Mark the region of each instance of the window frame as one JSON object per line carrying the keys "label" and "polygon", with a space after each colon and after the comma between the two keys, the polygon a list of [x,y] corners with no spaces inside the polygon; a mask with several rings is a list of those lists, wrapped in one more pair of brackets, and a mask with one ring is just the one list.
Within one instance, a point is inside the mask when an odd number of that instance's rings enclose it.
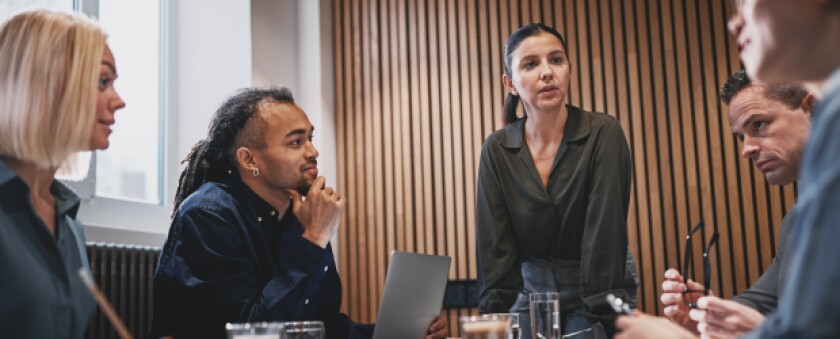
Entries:
{"label": "window frame", "polygon": [[[177,2],[158,0],[160,8],[160,25],[159,39],[161,46],[158,89],[159,95],[158,111],[160,124],[158,131],[159,144],[158,151],[159,164],[158,169],[158,203],[153,203],[122,198],[96,196],[96,152],[93,152],[87,175],[82,181],[62,181],[73,189],[82,199],[82,206],[79,212],[79,217],[85,225],[86,233],[92,228],[133,231],[159,235],[167,229],[169,224],[172,202],[177,184],[177,174],[180,168],[177,158],[177,145],[169,145],[178,140],[177,121],[170,112],[177,112],[177,93],[172,91],[177,88],[177,72],[171,71],[177,62],[177,33],[174,29],[177,25]],[[93,17],[99,18],[99,0],[74,0],[74,10],[84,13]]]}

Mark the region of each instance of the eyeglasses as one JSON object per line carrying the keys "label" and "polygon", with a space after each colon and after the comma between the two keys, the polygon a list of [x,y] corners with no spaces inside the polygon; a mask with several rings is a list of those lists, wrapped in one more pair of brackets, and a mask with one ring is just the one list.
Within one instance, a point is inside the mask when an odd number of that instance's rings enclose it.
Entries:
{"label": "eyeglasses", "polygon": [[701,221],[688,233],[686,240],[683,265],[680,270],[683,274],[683,281],[687,289],[683,292],[682,292],[684,300],[690,308],[699,308],[695,303],[691,302],[686,295],[693,293],[702,293],[704,296],[708,294],[711,276],[711,263],[709,257],[709,253],[718,240],[719,235],[717,230],[714,231],[708,245],[703,252],[703,274],[704,272],[703,282],[704,290],[693,290],[688,287],[688,269],[691,262],[692,250],[692,244],[691,237],[701,229],[703,228],[705,222]]}

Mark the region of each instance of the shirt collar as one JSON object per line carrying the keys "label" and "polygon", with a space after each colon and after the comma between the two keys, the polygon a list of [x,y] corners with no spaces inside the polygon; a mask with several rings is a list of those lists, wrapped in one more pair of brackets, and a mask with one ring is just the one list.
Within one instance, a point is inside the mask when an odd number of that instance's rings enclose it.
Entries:
{"label": "shirt collar", "polygon": [[79,209],[81,200],[76,193],[75,193],[65,185],[58,180],[54,180],[50,188],[51,191],[56,199],[56,208],[59,215],[67,214],[75,219]]}
{"label": "shirt collar", "polygon": [[[580,109],[571,105],[566,105],[568,114],[564,131],[564,143],[576,141],[586,137],[590,134],[590,122],[591,118]],[[502,146],[508,148],[521,148],[525,145],[524,134],[524,124],[527,118],[520,118],[502,129],[502,136],[499,141]]]}
{"label": "shirt collar", "polygon": [[[244,183],[236,172],[232,173],[228,178],[221,181],[222,184],[228,187],[234,192],[235,196],[242,200],[246,206],[249,206],[257,214],[258,222],[263,223],[263,221],[267,219],[275,222],[280,221],[283,216],[280,211],[278,211],[266,201],[259,196]],[[290,202],[290,204],[286,211],[291,211],[292,207]],[[263,225],[269,225],[267,222]]]}
{"label": "shirt collar", "polygon": [[17,177],[17,174],[12,170],[5,164],[5,161],[0,158],[0,187],[4,186],[10,182],[13,179]]}
{"label": "shirt collar", "polygon": [[[73,219],[77,215],[80,205],[80,198],[71,190],[66,186],[57,180],[53,180],[50,190],[56,200],[55,204],[58,215],[62,215],[69,214]],[[20,183],[20,187],[26,191],[28,197],[29,192],[29,188],[17,174],[0,158],[0,187],[7,186],[16,180]]]}

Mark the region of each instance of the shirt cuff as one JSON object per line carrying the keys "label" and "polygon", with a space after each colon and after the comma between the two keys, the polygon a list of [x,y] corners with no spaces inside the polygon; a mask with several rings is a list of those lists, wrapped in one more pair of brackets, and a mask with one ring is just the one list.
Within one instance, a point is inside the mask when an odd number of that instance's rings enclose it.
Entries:
{"label": "shirt cuff", "polygon": [[301,237],[296,248],[296,260],[302,269],[313,277],[317,281],[322,281],[329,270],[334,264],[334,259],[331,246],[328,242],[327,248],[322,248],[306,239]]}

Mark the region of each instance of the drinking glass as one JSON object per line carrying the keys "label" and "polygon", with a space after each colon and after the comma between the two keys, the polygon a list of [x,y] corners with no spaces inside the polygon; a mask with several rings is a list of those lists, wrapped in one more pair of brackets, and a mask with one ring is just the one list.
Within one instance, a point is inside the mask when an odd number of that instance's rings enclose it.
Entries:
{"label": "drinking glass", "polygon": [[298,322],[285,322],[281,334],[280,339],[325,339],[325,330],[323,322],[319,321],[300,321]]}
{"label": "drinking glass", "polygon": [[556,327],[560,331],[559,319],[555,319],[555,314],[559,314],[559,294],[555,292],[548,292],[546,293],[533,293],[529,294],[531,323],[531,335],[532,339],[561,339],[555,333],[555,322],[557,322]]}
{"label": "drinking glass", "polygon": [[519,313],[491,313],[485,315],[489,315],[507,317],[511,317],[511,326],[510,324],[513,339],[520,339],[520,332]]}
{"label": "drinking glass", "polygon": [[463,316],[459,319],[460,327],[461,339],[512,339],[511,325],[513,317],[503,314],[487,314],[478,316]]}
{"label": "drinking glass", "polygon": [[281,331],[283,328],[283,323],[273,322],[262,322],[258,323],[227,323],[226,325],[227,339],[279,339]]}

